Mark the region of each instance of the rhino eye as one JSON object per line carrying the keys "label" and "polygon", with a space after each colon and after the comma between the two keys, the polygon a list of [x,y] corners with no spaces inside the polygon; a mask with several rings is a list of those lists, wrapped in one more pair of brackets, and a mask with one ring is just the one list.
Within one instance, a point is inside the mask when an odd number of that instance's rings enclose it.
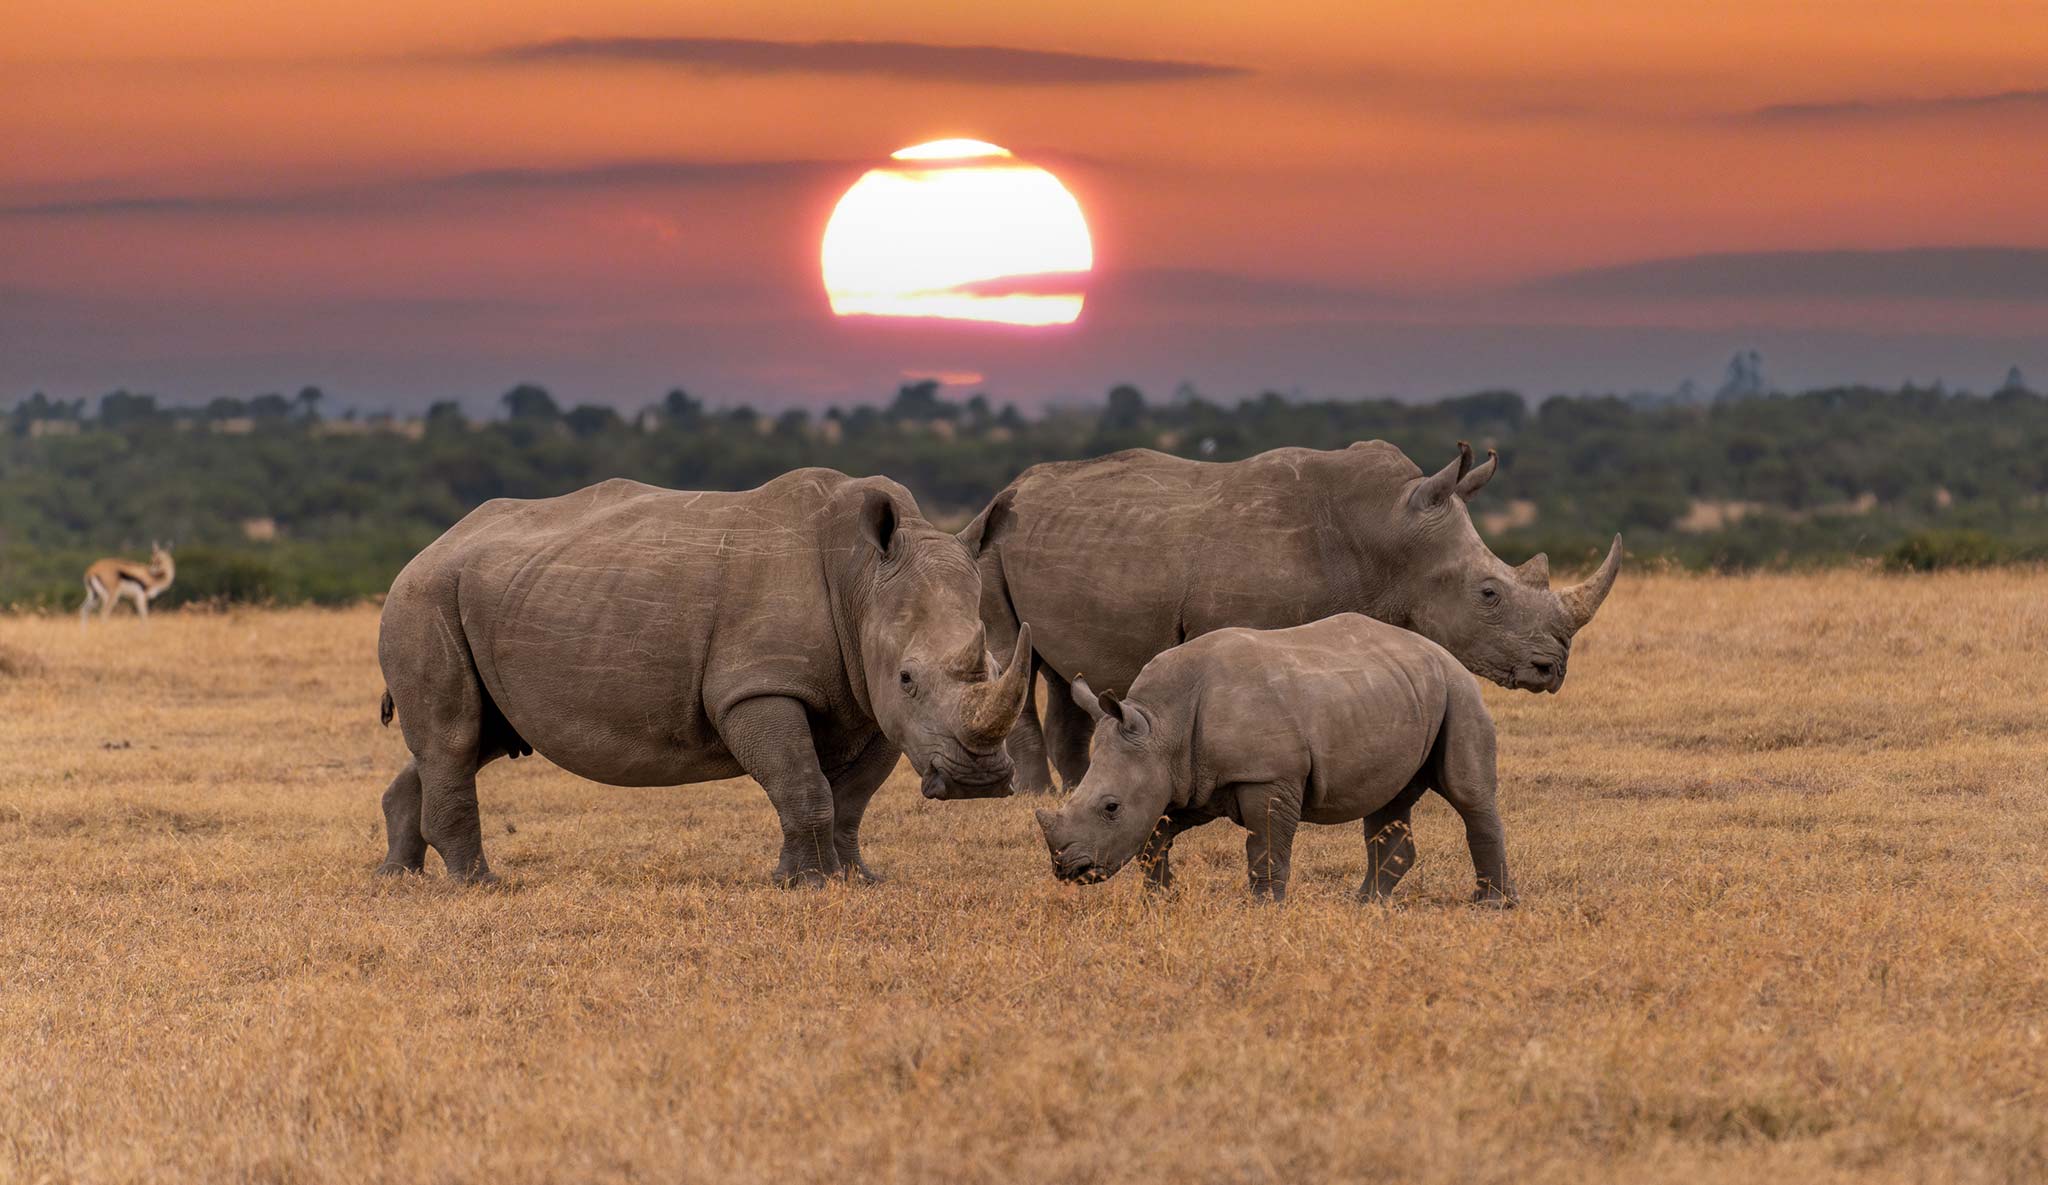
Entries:
{"label": "rhino eye", "polygon": [[1120,803],[1115,800],[1109,800],[1104,803],[1102,808],[1105,815],[1112,818],[1116,817],[1120,808]]}
{"label": "rhino eye", "polygon": [[1483,603],[1489,607],[1498,604],[1500,597],[1499,589],[1489,585],[1480,587],[1480,596]]}
{"label": "rhino eye", "polygon": [[907,669],[899,671],[899,687],[907,694],[915,694],[915,685],[911,673]]}

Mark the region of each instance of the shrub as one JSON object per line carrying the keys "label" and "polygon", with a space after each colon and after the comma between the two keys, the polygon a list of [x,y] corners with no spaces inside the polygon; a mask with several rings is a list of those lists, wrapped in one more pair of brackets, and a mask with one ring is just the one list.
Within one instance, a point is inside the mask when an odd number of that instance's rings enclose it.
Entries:
{"label": "shrub", "polygon": [[1919,531],[1904,538],[1885,553],[1884,566],[1889,570],[1899,572],[1927,572],[1951,569],[1987,567],[2005,562],[2012,558],[2006,545],[1990,535],[1976,530]]}

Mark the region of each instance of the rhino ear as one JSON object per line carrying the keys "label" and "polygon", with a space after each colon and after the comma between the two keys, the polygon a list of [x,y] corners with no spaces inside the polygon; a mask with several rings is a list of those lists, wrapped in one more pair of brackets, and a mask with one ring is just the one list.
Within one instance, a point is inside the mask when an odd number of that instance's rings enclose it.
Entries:
{"label": "rhino ear", "polygon": [[1077,672],[1070,684],[1070,692],[1073,700],[1093,721],[1098,722],[1104,718],[1106,714],[1103,706],[1083,676]]}
{"label": "rhino ear", "polygon": [[995,538],[1008,515],[1015,493],[1013,486],[998,493],[989,506],[956,536],[972,556],[979,556],[987,543]]}
{"label": "rhino ear", "polygon": [[1150,735],[1151,725],[1149,717],[1138,704],[1126,701],[1117,705],[1117,716],[1122,732],[1131,741],[1142,741]]}
{"label": "rhino ear", "polygon": [[865,492],[861,512],[861,532],[882,554],[887,554],[897,528],[897,516],[894,502],[886,492],[872,489]]}
{"label": "rhino ear", "polygon": [[1498,464],[1498,451],[1489,447],[1486,461],[1468,470],[1457,482],[1456,491],[1460,498],[1469,502],[1487,483],[1495,474]]}
{"label": "rhino ear", "polygon": [[1437,473],[1415,480],[1408,496],[1408,506],[1417,511],[1429,511],[1441,506],[1455,491],[1468,466],[1470,453],[1468,445],[1451,463]]}

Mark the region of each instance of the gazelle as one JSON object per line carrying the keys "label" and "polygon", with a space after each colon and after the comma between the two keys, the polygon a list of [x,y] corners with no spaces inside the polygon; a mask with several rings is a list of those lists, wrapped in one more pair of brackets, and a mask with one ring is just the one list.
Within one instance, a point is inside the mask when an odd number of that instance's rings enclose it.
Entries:
{"label": "gazelle", "polygon": [[139,617],[148,617],[148,603],[171,586],[175,573],[174,562],[169,548],[153,542],[151,557],[147,567],[124,559],[104,558],[90,565],[84,575],[86,598],[81,610],[81,625],[86,624],[94,607],[100,607],[103,619],[109,617],[116,603],[124,598],[132,600]]}

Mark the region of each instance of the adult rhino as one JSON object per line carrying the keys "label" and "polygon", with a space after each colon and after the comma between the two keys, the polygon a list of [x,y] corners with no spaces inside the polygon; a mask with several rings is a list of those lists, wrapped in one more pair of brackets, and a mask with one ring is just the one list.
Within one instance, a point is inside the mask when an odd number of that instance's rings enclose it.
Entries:
{"label": "adult rhino", "polygon": [[1009,741],[1023,790],[1048,792],[1047,753],[1069,789],[1087,772],[1090,723],[1071,698],[1069,682],[1082,673],[1097,690],[1124,694],[1146,661],[1186,640],[1224,627],[1285,628],[1352,611],[1417,632],[1442,646],[1472,672],[1507,687],[1554,693],[1563,683],[1572,638],[1594,615],[1613,584],[1623,552],[1618,534],[1600,568],[1580,585],[1552,591],[1544,554],[1513,568],[1490,552],[1473,527],[1466,504],[1495,473],[1497,454],[1475,466],[1468,444],[1443,470],[1427,475],[1394,446],[1375,440],[1332,451],[1284,447],[1233,463],[1202,463],[1140,448],[1090,460],[1036,465],[1011,482],[959,536],[981,566],[983,620],[998,647],[1020,637],[1022,620],[1032,622],[1036,667],[1049,684],[1044,731],[1029,703]]}
{"label": "adult rhino", "polygon": [[395,580],[383,610],[379,644],[387,725],[395,706],[412,759],[383,795],[389,850],[381,872],[419,871],[431,845],[457,879],[493,880],[482,847],[474,774],[494,758],[538,752],[577,775],[613,785],[657,787],[752,775],[775,804],[784,836],[777,880],[817,884],[836,871],[876,879],[860,858],[859,827],[868,800],[906,752],[932,799],[1008,795],[1012,766],[1002,747],[1028,693],[1029,629],[1015,631],[1013,661],[998,675],[982,641],[977,570],[958,540],[929,526],[909,493],[894,482],[808,468],[742,493],[678,492],[617,479],[549,500],[494,500],[477,509],[416,557]]}

